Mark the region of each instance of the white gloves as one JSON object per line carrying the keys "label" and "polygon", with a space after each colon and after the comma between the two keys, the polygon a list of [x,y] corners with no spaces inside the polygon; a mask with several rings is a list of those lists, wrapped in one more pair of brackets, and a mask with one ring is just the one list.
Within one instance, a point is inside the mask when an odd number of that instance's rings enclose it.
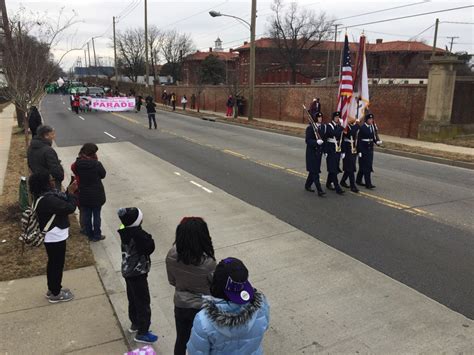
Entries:
{"label": "white gloves", "polygon": [[358,153],[358,155],[361,159],[362,156],[362,153],[360,153],[362,152]]}
{"label": "white gloves", "polygon": [[319,139],[318,138],[317,143],[318,145],[322,145],[323,144],[323,140]]}
{"label": "white gloves", "polygon": [[342,153],[341,155],[341,159],[344,159],[345,157],[345,153]]}
{"label": "white gloves", "polygon": [[383,142],[382,141],[377,141],[376,143],[379,147]]}

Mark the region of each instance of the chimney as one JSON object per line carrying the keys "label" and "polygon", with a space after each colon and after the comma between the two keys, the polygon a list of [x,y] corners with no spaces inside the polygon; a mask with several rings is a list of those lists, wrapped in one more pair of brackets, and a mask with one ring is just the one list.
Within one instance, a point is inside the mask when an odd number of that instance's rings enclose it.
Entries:
{"label": "chimney", "polygon": [[244,41],[244,45],[247,45],[249,43],[246,41]]}
{"label": "chimney", "polygon": [[230,48],[229,51],[231,54],[233,52],[233,48]]}
{"label": "chimney", "polygon": [[209,47],[209,52],[212,52],[213,51],[212,47]]}
{"label": "chimney", "polygon": [[383,41],[383,39],[376,39],[376,44],[381,44]]}

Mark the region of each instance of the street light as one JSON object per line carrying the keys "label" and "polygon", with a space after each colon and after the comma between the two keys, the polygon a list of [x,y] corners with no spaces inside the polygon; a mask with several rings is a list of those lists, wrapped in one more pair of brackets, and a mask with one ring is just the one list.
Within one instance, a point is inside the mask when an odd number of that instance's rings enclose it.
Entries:
{"label": "street light", "polygon": [[250,30],[250,59],[249,82],[249,104],[248,119],[251,120],[253,119],[254,104],[255,74],[255,39],[256,17],[256,0],[252,0],[251,15],[251,23],[239,17],[231,15],[225,14],[215,11],[210,11],[209,14],[212,17],[221,17],[219,16],[229,17],[233,18],[248,26]]}

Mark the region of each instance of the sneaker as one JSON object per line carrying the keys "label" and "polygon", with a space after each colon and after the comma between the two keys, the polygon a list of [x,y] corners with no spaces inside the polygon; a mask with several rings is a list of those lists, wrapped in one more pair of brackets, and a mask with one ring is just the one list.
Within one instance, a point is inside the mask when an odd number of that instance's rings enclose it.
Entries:
{"label": "sneaker", "polygon": [[140,343],[151,344],[157,341],[158,340],[158,336],[149,331],[146,334],[142,335],[137,334],[134,338],[134,341]]}
{"label": "sneaker", "polygon": [[131,328],[128,328],[128,332],[132,334],[137,332],[138,331],[138,327],[133,324],[129,327]]}
{"label": "sneaker", "polygon": [[92,242],[96,242],[101,241],[106,239],[106,236],[104,235],[102,235],[98,238],[89,238],[89,241]]}
{"label": "sneaker", "polygon": [[[45,298],[48,299],[52,296],[52,293],[49,289],[45,295]],[[61,291],[68,292],[70,292],[70,289],[66,288],[62,288]]]}
{"label": "sneaker", "polygon": [[67,302],[73,300],[74,296],[72,292],[68,291],[68,292],[61,290],[61,291],[57,296],[51,295],[48,300],[50,303]]}

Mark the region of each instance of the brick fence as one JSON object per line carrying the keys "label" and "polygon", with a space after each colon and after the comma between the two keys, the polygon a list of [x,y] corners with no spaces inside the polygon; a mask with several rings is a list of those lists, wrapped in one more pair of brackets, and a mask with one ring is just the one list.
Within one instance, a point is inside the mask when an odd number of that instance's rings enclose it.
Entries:
{"label": "brick fence", "polygon": [[[418,126],[423,117],[427,89],[427,85],[371,85],[370,89],[371,101],[371,110],[374,114],[381,133],[395,136],[417,138]],[[330,114],[335,110],[337,95],[337,86],[284,86],[262,85],[255,88],[255,105],[254,116],[256,117],[295,122],[307,122],[302,107],[303,102],[308,106],[314,97],[319,97],[326,120],[330,120]],[[219,112],[225,112],[225,106],[228,95],[228,89],[224,86],[206,86],[201,95],[201,109]],[[155,86],[155,97],[159,101],[164,88],[169,93],[173,92],[177,93],[177,104],[179,104],[182,95],[186,95],[189,101],[192,94],[197,92],[197,87],[189,86]],[[248,98],[247,94],[244,90],[243,97]]]}

